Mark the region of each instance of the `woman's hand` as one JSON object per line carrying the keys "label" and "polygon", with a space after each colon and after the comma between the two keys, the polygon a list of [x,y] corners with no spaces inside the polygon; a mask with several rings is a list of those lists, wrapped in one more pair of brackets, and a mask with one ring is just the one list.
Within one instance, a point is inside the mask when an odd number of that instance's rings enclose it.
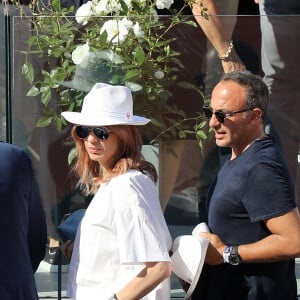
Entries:
{"label": "woman's hand", "polygon": [[74,245],[73,241],[69,240],[67,242],[63,244],[60,248],[61,251],[69,262],[70,262],[72,256],[73,248],[73,243]]}

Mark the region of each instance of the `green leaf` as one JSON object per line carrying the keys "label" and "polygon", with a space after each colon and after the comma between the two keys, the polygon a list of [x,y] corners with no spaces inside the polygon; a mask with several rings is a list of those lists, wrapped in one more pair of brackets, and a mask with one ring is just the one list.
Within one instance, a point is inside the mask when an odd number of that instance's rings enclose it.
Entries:
{"label": "green leaf", "polygon": [[41,88],[41,102],[45,105],[47,105],[51,99],[52,95],[50,87],[45,87]]}
{"label": "green leaf", "polygon": [[189,20],[191,21],[185,21],[182,23],[189,25],[193,27],[198,27],[197,23],[195,21]]}
{"label": "green leaf", "polygon": [[193,134],[195,132],[191,130],[185,130],[183,131],[187,134]]}
{"label": "green leaf", "polygon": [[135,51],[135,59],[139,66],[140,66],[144,63],[145,59],[145,53],[141,47],[139,46],[138,46]]}
{"label": "green leaf", "polygon": [[203,128],[207,125],[207,121],[203,121],[199,124],[197,124],[196,129],[198,130]]}
{"label": "green leaf", "polygon": [[156,126],[159,127],[163,126],[161,125],[163,124],[156,119],[155,118],[151,118],[151,123]]}
{"label": "green leaf", "polygon": [[207,138],[207,134],[202,130],[198,130],[196,133],[197,137],[201,139],[206,140]]}
{"label": "green leaf", "polygon": [[139,69],[131,69],[133,70],[128,70],[130,71],[126,72],[125,76],[125,80],[127,81],[131,80],[135,78],[139,78],[139,77],[141,74],[141,70]]}
{"label": "green leaf", "polygon": [[54,119],[54,125],[57,130],[60,131],[62,130],[62,122],[61,118],[57,117]]}
{"label": "green leaf", "polygon": [[177,85],[184,88],[193,90],[200,94],[202,97],[202,92],[193,84],[189,82],[183,81],[179,82],[178,81]]}
{"label": "green leaf", "polygon": [[77,151],[75,147],[73,148],[69,151],[68,158],[68,164],[71,165],[73,161],[76,157],[77,155]]}
{"label": "green leaf", "polygon": [[166,59],[162,56],[160,55],[156,58],[157,62],[161,62],[165,60]]}
{"label": "green leaf", "polygon": [[100,36],[100,40],[99,41],[101,45],[105,45],[107,40],[108,35],[106,31],[106,29]]}
{"label": "green leaf", "polygon": [[120,2],[123,12],[124,15],[127,15],[128,11],[128,7],[126,3],[124,3],[126,2],[122,0],[118,1]]}
{"label": "green leaf", "polygon": [[30,36],[27,41],[28,45],[31,46],[37,43],[37,40],[36,42],[37,38],[36,36]]}
{"label": "green leaf", "polygon": [[50,125],[52,121],[53,117],[45,116],[42,117],[38,119],[40,120],[37,121],[37,125],[35,126],[40,127],[46,127]]}
{"label": "green leaf", "polygon": [[27,92],[26,96],[36,96],[40,94],[40,93],[39,89],[35,86],[32,86],[28,92]]}
{"label": "green leaf", "polygon": [[25,63],[22,67],[22,74],[29,82],[31,84],[33,83],[34,75],[34,69],[32,65],[32,64],[29,63]]}
{"label": "green leaf", "polygon": [[186,136],[187,136],[185,131],[179,131],[179,137],[182,139],[186,138]]}
{"label": "green leaf", "polygon": [[198,141],[198,146],[199,144],[200,149],[203,149],[203,142],[200,138]]}
{"label": "green leaf", "polygon": [[68,124],[66,120],[62,117],[60,117],[62,125],[64,125],[64,126]]}

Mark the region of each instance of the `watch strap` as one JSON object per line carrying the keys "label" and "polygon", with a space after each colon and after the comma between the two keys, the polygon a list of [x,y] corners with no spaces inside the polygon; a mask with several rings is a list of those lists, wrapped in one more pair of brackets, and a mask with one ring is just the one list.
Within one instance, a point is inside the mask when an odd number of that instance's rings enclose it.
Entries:
{"label": "watch strap", "polygon": [[233,246],[231,247],[230,258],[231,258],[232,256],[233,260],[231,260],[235,262],[233,263],[230,261],[231,264],[238,265],[242,262],[240,255],[238,253],[238,246]]}
{"label": "watch strap", "polygon": [[224,249],[223,255],[224,263],[228,263],[232,265],[239,265],[241,263],[241,259],[238,253],[238,246],[226,246],[225,251]]}
{"label": "watch strap", "polygon": [[237,255],[238,257],[238,246],[231,246],[231,249],[230,254],[234,255],[235,257]]}
{"label": "watch strap", "polygon": [[225,250],[223,251],[223,255],[224,263],[229,263],[229,257],[231,250],[231,246],[226,246]]}

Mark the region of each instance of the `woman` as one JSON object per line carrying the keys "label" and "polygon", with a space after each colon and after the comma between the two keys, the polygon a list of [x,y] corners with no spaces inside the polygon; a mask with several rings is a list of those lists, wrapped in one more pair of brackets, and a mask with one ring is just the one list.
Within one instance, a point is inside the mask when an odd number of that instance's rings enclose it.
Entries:
{"label": "woman", "polygon": [[69,296],[77,300],[116,299],[122,300],[139,299],[155,299],[159,300],[170,299],[170,289],[169,278],[171,271],[169,253],[172,241],[162,213],[155,184],[157,177],[155,169],[150,163],[145,161],[141,153],[142,142],[136,125],[146,125],[150,120],[145,118],[133,115],[133,102],[130,90],[124,86],[113,86],[101,83],[97,83],[85,97],[81,112],[62,112],[63,117],[71,123],[81,125],[75,125],[72,130],[72,136],[75,141],[78,155],[75,168],[80,178],[85,192],[94,196],[83,218],[74,242],[69,241],[61,247],[63,252],[68,258],[72,254],[69,272],[67,292]]}

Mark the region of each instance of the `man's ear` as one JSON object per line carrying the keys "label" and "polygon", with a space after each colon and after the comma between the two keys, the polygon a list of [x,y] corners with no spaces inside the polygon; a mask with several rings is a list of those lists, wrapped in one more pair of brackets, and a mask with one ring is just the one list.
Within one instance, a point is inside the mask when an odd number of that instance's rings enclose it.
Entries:
{"label": "man's ear", "polygon": [[262,114],[263,116],[262,110],[259,108],[255,108],[252,110],[251,119],[253,120],[257,120],[262,119]]}

